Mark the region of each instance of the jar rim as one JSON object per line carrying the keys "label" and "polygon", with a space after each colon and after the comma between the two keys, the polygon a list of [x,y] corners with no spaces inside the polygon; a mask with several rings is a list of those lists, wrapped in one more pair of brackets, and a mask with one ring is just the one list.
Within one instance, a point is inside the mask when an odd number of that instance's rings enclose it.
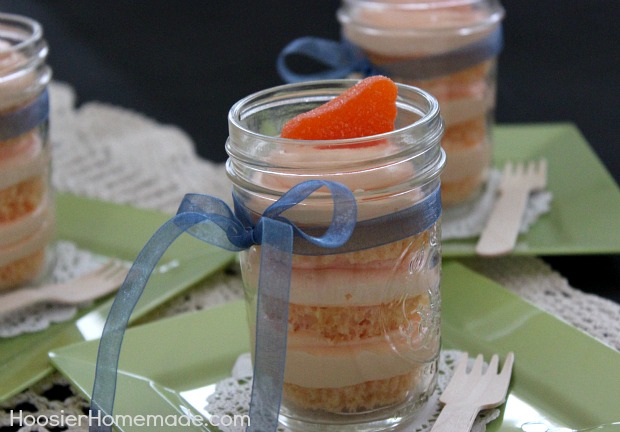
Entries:
{"label": "jar rim", "polygon": [[[20,26],[25,31],[24,33],[25,37],[16,43],[11,45],[11,50],[19,50],[43,38],[43,29],[40,23],[31,18],[20,15],[7,13],[0,13],[0,25],[6,25],[15,24]],[[0,47],[0,52],[4,50]]]}
{"label": "jar rim", "polygon": [[387,132],[370,136],[332,140],[302,140],[262,134],[248,128],[241,123],[244,108],[254,101],[257,101],[270,94],[274,94],[294,89],[311,88],[321,89],[341,85],[341,91],[345,89],[344,84],[348,87],[352,86],[360,81],[360,79],[334,79],[332,80],[320,80],[280,85],[259,91],[245,97],[234,104],[229,111],[228,116],[229,124],[245,134],[259,139],[263,138],[281,143],[312,143],[312,145],[337,145],[347,146],[370,140],[383,139],[408,130],[425,126],[441,115],[438,101],[428,92],[420,88],[405,84],[396,82],[398,90],[398,98],[402,98],[402,92],[411,92],[421,96],[428,105],[429,109],[421,114],[418,120],[404,127]]}
{"label": "jar rim", "polygon": [[[313,81],[281,85],[257,92],[242,99],[233,105],[229,112],[229,137],[226,143],[226,150],[230,156],[226,164],[228,175],[238,187],[256,191],[260,190],[269,195],[278,194],[280,187],[291,182],[321,178],[351,183],[351,188],[366,196],[396,193],[413,186],[425,184],[438,176],[445,163],[445,156],[440,144],[444,126],[437,99],[425,90],[406,84],[396,83],[398,90],[396,105],[398,110],[395,129],[389,132],[365,137],[334,140],[300,140],[280,137],[279,133],[282,126],[287,120],[334,98],[357,83],[357,78]],[[407,174],[400,181],[393,180],[396,171]],[[377,184],[377,175],[383,176],[382,185]],[[280,184],[266,185],[276,178],[275,182]]]}
{"label": "jar rim", "polygon": [[414,9],[425,10],[441,8],[465,6],[480,3],[487,2],[490,0],[409,0],[401,1],[369,0],[343,0],[343,3],[347,4],[364,5],[378,7],[388,7],[394,9]]}
{"label": "jar rim", "polygon": [[[463,35],[483,33],[496,26],[502,21],[505,15],[505,9],[495,0],[447,0],[439,0],[435,1],[423,0],[411,0],[400,2],[373,0],[343,0],[343,6],[337,10],[336,15],[341,24],[355,27],[362,32],[375,35],[395,36],[400,35],[441,35],[446,36],[454,32],[459,35]],[[449,25],[444,23],[444,25],[433,27],[412,25],[395,28],[390,25],[383,25],[361,19],[352,11],[359,10],[366,10],[376,12],[411,13],[420,12],[420,13],[444,10],[448,11],[452,8],[467,6],[474,6],[486,2],[490,4],[487,12],[468,24],[458,23]]]}

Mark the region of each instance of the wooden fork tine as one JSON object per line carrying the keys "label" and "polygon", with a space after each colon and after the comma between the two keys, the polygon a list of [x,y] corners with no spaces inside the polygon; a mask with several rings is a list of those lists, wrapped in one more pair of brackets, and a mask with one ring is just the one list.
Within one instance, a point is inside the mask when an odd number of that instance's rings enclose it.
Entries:
{"label": "wooden fork tine", "polygon": [[527,175],[535,175],[537,172],[538,165],[538,161],[529,161],[526,166],[525,172],[523,172]]}
{"label": "wooden fork tine", "polygon": [[546,187],[546,161],[544,158],[539,160],[529,162],[527,171],[526,176],[529,181],[532,190],[537,190]]}
{"label": "wooden fork tine", "polygon": [[118,262],[113,262],[114,265],[110,267],[110,271],[107,273],[112,277],[113,277],[119,274],[124,270],[125,270],[124,266],[122,264]]}
{"label": "wooden fork tine", "polygon": [[94,272],[89,275],[92,276],[102,276],[104,275],[117,264],[112,260],[108,260],[104,265]]}
{"label": "wooden fork tine", "polygon": [[496,374],[498,370],[498,355],[494,354],[491,359],[488,365],[486,374],[492,373],[490,374]]}
{"label": "wooden fork tine", "polygon": [[109,272],[114,270],[115,265],[114,261],[108,261],[103,265],[99,268],[92,272],[88,272],[80,277],[76,278],[74,282],[83,282],[94,279],[97,280],[108,277]]}
{"label": "wooden fork tine", "polygon": [[102,271],[97,272],[99,276],[103,277],[105,279],[115,279],[122,273],[128,271],[121,262],[114,260],[109,261],[101,270]]}
{"label": "wooden fork tine", "polygon": [[470,373],[473,374],[481,375],[482,373],[482,369],[484,361],[482,354],[478,354],[475,360],[471,370]]}
{"label": "wooden fork tine", "polygon": [[124,280],[128,273],[128,269],[120,263],[117,262],[113,267],[109,269],[109,272],[104,276],[108,279],[112,281],[116,281],[121,282]]}
{"label": "wooden fork tine", "polygon": [[546,159],[542,158],[539,162],[538,167],[538,177],[541,183],[539,187],[541,187],[541,188],[546,186],[547,176],[548,163]]}
{"label": "wooden fork tine", "polygon": [[521,176],[524,174],[526,170],[526,166],[524,162],[522,161],[520,161],[516,163],[515,170],[515,175],[517,176]]}
{"label": "wooden fork tine", "polygon": [[514,360],[514,352],[509,352],[506,358],[503,366],[501,372],[497,376],[497,389],[503,393],[504,397],[502,402],[505,402],[506,398],[507,389],[509,385],[511,377]]}
{"label": "wooden fork tine", "polygon": [[462,352],[456,363],[451,380],[440,397],[440,402],[447,404],[453,398],[458,396],[463,390],[466,385],[467,387],[467,369],[469,360],[469,356],[467,352]]}
{"label": "wooden fork tine", "polygon": [[510,181],[512,177],[512,166],[511,162],[507,162],[504,166],[501,177],[499,185],[499,189],[500,191],[505,190],[510,183]]}
{"label": "wooden fork tine", "polygon": [[514,354],[513,352],[509,352],[506,358],[500,374],[500,375],[504,381],[505,379],[505,381],[507,385],[510,380],[510,379],[514,362]]}
{"label": "wooden fork tine", "polygon": [[126,276],[127,270],[119,261],[112,260],[107,262],[100,268],[91,273],[85,275],[74,280],[73,283],[78,283],[82,285],[93,283],[98,283],[98,281],[102,281],[112,285],[117,285],[121,284]]}
{"label": "wooden fork tine", "polygon": [[457,362],[457,364],[454,370],[454,375],[459,374],[465,374],[467,370],[469,356],[467,352],[462,352]]}

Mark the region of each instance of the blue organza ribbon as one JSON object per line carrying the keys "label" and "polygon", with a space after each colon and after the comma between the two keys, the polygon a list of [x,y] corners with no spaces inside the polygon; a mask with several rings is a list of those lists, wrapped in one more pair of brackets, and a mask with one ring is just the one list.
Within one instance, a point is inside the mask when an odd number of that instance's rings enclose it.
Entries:
{"label": "blue organza ribbon", "polygon": [[[112,414],[116,389],[117,371],[122,341],[130,316],[138,301],[154,268],[167,248],[184,232],[213,245],[232,251],[240,251],[256,244],[261,245],[260,270],[257,298],[256,339],[249,431],[273,431],[277,429],[284,375],[292,253],[316,254],[339,253],[353,239],[352,251],[390,242],[390,238],[402,238],[424,231],[437,221],[441,212],[439,187],[422,201],[403,211],[357,224],[357,206],[352,192],[344,185],[332,181],[313,180],[297,184],[270,206],[258,218],[235,197],[235,214],[222,200],[206,195],[192,194],[186,195],[175,216],[160,227],[146,244],[134,262],[112,305],[104,327],[99,346],[91,404],[91,419],[103,419]],[[299,204],[323,186],[330,191],[333,202],[332,223],[317,235],[311,230],[301,229],[281,214]],[[90,427],[90,432],[111,432],[110,420],[94,422]]]}
{"label": "blue organza ribbon", "polygon": [[47,121],[49,117],[49,98],[48,91],[44,90],[40,95],[27,104],[14,111],[8,112],[0,115],[0,141],[4,141],[18,136],[29,131]]}
{"label": "blue organza ribbon", "polygon": [[[405,78],[409,80],[421,80],[434,78],[463,70],[496,56],[500,53],[503,47],[503,33],[500,25],[495,30],[485,37],[465,46],[439,54],[424,56],[377,65],[372,64],[365,56],[359,47],[344,39],[340,42],[314,37],[304,37],[291,41],[280,53],[276,62],[276,68],[281,78],[287,83],[291,83],[314,80],[345,78],[352,73],[357,73],[363,76],[378,75]],[[308,58],[326,67],[319,72],[306,74],[297,73],[291,70],[287,64],[287,58],[293,56],[299,56]]]}

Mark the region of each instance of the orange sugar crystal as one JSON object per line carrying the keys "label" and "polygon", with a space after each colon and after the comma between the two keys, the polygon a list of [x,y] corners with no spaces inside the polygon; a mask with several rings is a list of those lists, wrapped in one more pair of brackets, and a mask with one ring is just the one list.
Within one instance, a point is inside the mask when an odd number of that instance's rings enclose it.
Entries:
{"label": "orange sugar crystal", "polygon": [[388,78],[383,76],[372,76],[366,78],[328,102],[314,109],[296,116],[288,121],[284,126],[281,133],[282,138],[306,140],[331,140],[355,138],[370,136],[392,131],[397,112],[396,104],[397,90],[396,84]]}

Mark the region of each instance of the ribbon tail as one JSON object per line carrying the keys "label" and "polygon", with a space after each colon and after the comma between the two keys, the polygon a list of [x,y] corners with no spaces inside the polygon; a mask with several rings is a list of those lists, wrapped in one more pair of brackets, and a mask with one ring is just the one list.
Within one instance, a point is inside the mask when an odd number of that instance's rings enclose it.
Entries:
{"label": "ribbon tail", "polygon": [[137,257],[117,294],[109,312],[102,334],[99,345],[91,403],[91,418],[94,419],[89,428],[89,432],[112,432],[111,420],[106,418],[112,414],[116,389],[118,364],[123,337],[131,315],[144,289],[153,270],[168,247],[185,231],[205,219],[194,213],[177,215],[161,226],[145,245]]}
{"label": "ribbon tail", "polygon": [[251,422],[247,431],[277,431],[279,410],[281,404],[286,352],[289,298],[293,241],[293,230],[291,226],[283,222],[271,219],[263,219],[263,226],[259,283],[257,298],[256,337],[252,391],[249,411]]}

